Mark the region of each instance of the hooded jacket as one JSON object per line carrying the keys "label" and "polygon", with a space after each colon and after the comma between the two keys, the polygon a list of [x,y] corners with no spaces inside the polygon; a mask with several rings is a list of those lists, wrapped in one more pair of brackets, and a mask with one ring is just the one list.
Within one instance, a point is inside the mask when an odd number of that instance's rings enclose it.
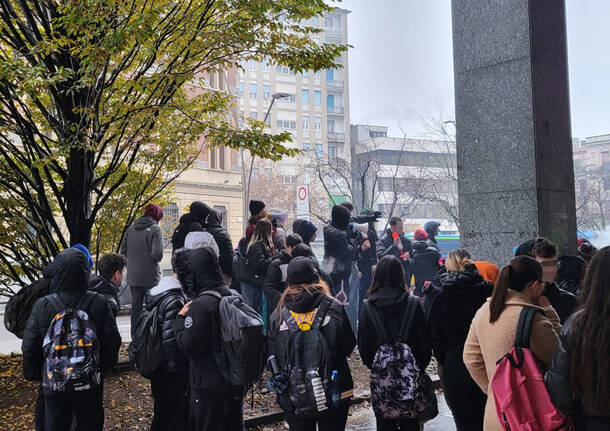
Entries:
{"label": "hooded jacket", "polygon": [[[410,294],[399,288],[388,286],[383,286],[369,296],[367,307],[375,307],[390,338],[397,336],[407,309]],[[420,369],[425,369],[429,364],[431,357],[431,348],[430,333],[425,318],[422,306],[418,304],[413,321],[412,327],[406,337],[401,340],[409,346]],[[373,363],[374,357],[381,344],[380,340],[366,307],[363,307],[359,317],[358,334],[358,347],[363,363],[370,369]]]}
{"label": "hooded jacket", "polygon": [[300,235],[306,245],[310,245],[311,239],[318,229],[313,223],[307,220],[297,219],[293,224],[293,229],[294,233],[296,233]]}
{"label": "hooded jacket", "polygon": [[555,283],[548,283],[542,294],[547,297],[558,315],[562,324],[569,318],[576,309],[578,301],[576,296],[562,289]]}
{"label": "hooded jacket", "polygon": [[189,274],[179,274],[180,282],[187,293],[194,298],[186,316],[177,316],[173,326],[178,346],[189,360],[189,382],[192,390],[207,390],[222,391],[232,388],[241,395],[241,388],[230,387],[228,383],[220,373],[214,357],[215,353],[220,351],[221,335],[219,306],[220,300],[214,296],[203,294],[206,290],[214,290],[225,296],[231,295],[231,291],[226,286],[218,263],[218,259],[210,248],[200,248],[189,251],[188,257],[190,269]]}
{"label": "hooded jacket", "polygon": [[411,259],[411,268],[415,281],[416,291],[421,294],[425,281],[432,281],[436,279],[438,271],[440,267],[439,261],[441,256],[437,248],[431,246],[425,241],[416,241],[412,243],[413,251]]}
{"label": "hooded jacket", "polygon": [[282,251],[276,255],[275,255],[268,268],[264,280],[263,289],[267,302],[267,308],[271,313],[276,307],[278,302],[286,287],[287,271],[288,265],[292,259],[291,255],[284,251]]}
{"label": "hooded jacket", "polygon": [[145,307],[149,311],[156,307],[158,312],[159,321],[162,327],[162,342],[164,354],[168,360],[165,368],[168,372],[188,374],[188,361],[184,354],[179,349],[174,329],[174,323],[179,312],[187,301],[186,295],[184,293],[182,287],[177,279],[173,277],[163,277],[160,281],[158,285],[150,290],[145,299]]}
{"label": "hooded jacket", "polygon": [[352,267],[352,262],[358,259],[358,250],[350,240],[347,230],[349,226],[351,214],[347,208],[337,205],[332,208],[332,220],[330,224],[324,227],[324,267],[330,272],[332,277],[335,274],[343,279],[350,277]]}
{"label": "hooded jacket", "polygon": [[369,227],[367,234],[370,243],[370,247],[366,250],[359,252],[358,265],[359,271],[364,274],[372,274],[372,267],[378,263],[377,254],[377,243],[378,239],[377,232]]}
{"label": "hooded jacket", "polygon": [[559,338],[559,346],[553,356],[549,370],[545,375],[545,380],[552,402],[556,406],[563,412],[576,419],[580,419],[584,416],[583,421],[584,429],[588,430],[606,430],[610,429],[610,412],[606,411],[595,411],[573,391],[570,384],[571,364],[571,353],[574,328],[573,327],[574,321],[583,311],[579,310],[564,323]]}
{"label": "hooded jacket", "polygon": [[544,313],[536,313],[532,326],[530,341],[530,348],[543,367],[548,367],[551,361],[552,356],[558,345],[558,333],[561,328],[557,314],[551,306],[544,308],[533,305],[528,297],[519,292],[509,289],[504,309],[497,320],[493,324],[489,322],[490,315],[489,300],[477,311],[473,320],[465,343],[463,356],[464,362],[473,379],[484,393],[488,395],[483,428],[487,431],[503,431],[497,416],[493,394],[489,386],[496,369],[496,362],[510,350],[514,344],[517,325],[522,308],[526,306],[538,309]]}
{"label": "hooded jacket", "polygon": [[219,249],[219,262],[222,273],[231,279],[233,276],[233,266],[234,252],[231,238],[227,231],[222,226],[219,212],[213,209],[212,208],[207,218],[207,222],[204,230],[210,233],[214,237]]}
{"label": "hooded jacket", "polygon": [[491,295],[493,290],[493,285],[485,281],[474,267],[469,267],[467,271],[461,272],[448,272],[443,280],[441,291],[432,304],[430,315],[430,323],[434,353],[439,362],[443,365],[447,351],[452,350],[462,352],[473,317],[477,311]]}
{"label": "hooded jacket", "polygon": [[[43,352],[43,341],[51,322],[57,313],[47,296],[36,301],[25,331],[22,345],[23,359],[23,376],[28,380],[40,381],[42,377],[42,370],[44,361]],[[55,260],[62,263],[55,267],[56,271],[52,281],[56,289],[56,293],[67,308],[74,308],[88,288],[89,274],[89,266],[86,256],[80,251],[76,249],[66,249],[61,252]],[[109,371],[116,363],[121,342],[121,338],[117,328],[115,319],[104,295],[97,294],[85,311],[93,323],[100,346],[100,367],[103,374]]]}
{"label": "hooded jacket", "polygon": [[[387,255],[393,255],[402,261],[403,267],[405,274],[405,280],[408,286],[410,286],[412,272],[409,258],[404,261],[401,257],[401,252],[394,244],[393,233],[389,228],[382,236],[379,241],[377,247],[377,252],[379,261],[380,259]],[[411,242],[403,235],[400,236],[403,248],[402,252],[404,253],[408,252],[412,257],[413,253],[413,248]]]}
{"label": "hooded jacket", "polygon": [[120,302],[118,293],[118,289],[112,282],[107,280],[99,275],[91,275],[89,282],[89,290],[104,295],[111,309],[113,315],[116,319],[120,306]]}
{"label": "hooded jacket", "polygon": [[[318,309],[322,299],[331,301],[329,309],[320,329],[327,342],[331,356],[331,368],[339,372],[339,383],[341,394],[347,394],[353,391],[353,382],[347,358],[352,352],[356,344],[356,339],[343,306],[335,299],[318,292],[309,293],[305,291],[300,293],[286,296],[284,305],[288,310],[298,314],[304,314]],[[270,315],[267,336],[268,356],[275,355],[281,368],[285,366],[287,349],[292,333],[287,326],[282,324],[281,311],[277,309]]]}
{"label": "hooded jacket", "polygon": [[194,214],[190,213],[186,213],[179,218],[179,223],[174,232],[172,236],[172,248],[174,252],[184,247],[185,239],[189,232],[193,232],[202,231],[204,224],[201,218]]}
{"label": "hooded jacket", "polygon": [[127,230],[121,246],[121,254],[127,257],[128,262],[127,269],[127,285],[134,287],[152,288],[157,285],[161,277],[161,270],[159,264],[163,257],[163,237],[161,229],[152,217],[143,216],[136,220]]}

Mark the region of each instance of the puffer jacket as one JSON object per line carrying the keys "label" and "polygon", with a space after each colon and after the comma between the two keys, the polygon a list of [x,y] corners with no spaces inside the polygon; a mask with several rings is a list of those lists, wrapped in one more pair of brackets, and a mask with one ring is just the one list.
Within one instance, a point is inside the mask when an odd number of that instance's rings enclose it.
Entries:
{"label": "puffer jacket", "polygon": [[178,315],[174,323],[174,329],[178,346],[189,360],[189,383],[192,390],[210,390],[219,391],[230,390],[238,396],[243,394],[243,389],[229,385],[220,372],[214,356],[221,349],[221,333],[219,305],[220,301],[217,297],[203,293],[209,290],[214,290],[225,296],[232,295],[225,283],[219,267],[217,258],[206,248],[192,249],[189,255],[190,265],[192,269],[189,281],[192,289],[195,293],[193,301],[185,317]]}
{"label": "puffer jacket", "polygon": [[120,302],[118,294],[118,289],[112,282],[107,280],[99,275],[91,275],[89,282],[89,290],[104,295],[109,305],[113,315],[115,318],[117,316],[120,306]]}
{"label": "puffer jacket", "polygon": [[324,227],[324,269],[332,275],[344,279],[349,277],[352,271],[352,262],[358,259],[358,250],[354,244],[350,241],[350,237],[347,231],[350,221],[350,213],[347,208],[340,206],[334,206],[332,212],[332,219],[331,224]]}
{"label": "puffer jacket", "polygon": [[579,318],[583,310],[579,310],[566,321],[562,328],[559,338],[559,345],[553,356],[548,372],[545,375],[545,381],[553,404],[566,414],[570,416],[580,425],[577,429],[581,429],[589,431],[606,430],[610,429],[610,411],[596,411],[592,410],[585,400],[579,399],[579,397],[571,388],[570,382],[571,366],[571,341],[573,338],[574,327],[573,329],[574,320]]}
{"label": "puffer jacket", "polygon": [[[327,300],[331,301],[329,310],[320,329],[327,342],[331,356],[331,365],[333,370],[337,370],[339,374],[339,384],[341,392],[347,396],[353,392],[353,382],[347,358],[352,352],[356,344],[356,339],[352,330],[343,305],[333,298],[325,296],[318,292],[303,292],[298,294],[286,296],[284,306],[294,313],[303,314],[317,310],[322,300]],[[281,310],[276,309],[270,317],[267,335],[268,356],[275,355],[281,369],[286,364],[287,347],[292,334],[286,325],[282,325]]]}
{"label": "puffer jacket", "polygon": [[[389,286],[383,286],[369,296],[367,307],[375,307],[390,338],[397,336],[407,309],[410,294],[402,289]],[[427,324],[422,306],[418,304],[410,331],[401,341],[408,345],[420,369],[425,369],[429,364],[431,357],[431,349],[430,332]],[[374,357],[381,344],[380,339],[367,310],[364,306],[359,316],[358,335],[358,347],[363,363],[370,369],[373,363]]]}
{"label": "puffer jacket", "polygon": [[267,307],[270,313],[276,308],[278,302],[286,287],[287,269],[289,263],[292,259],[291,255],[284,251],[282,251],[276,255],[275,255],[268,268],[264,280],[263,289],[267,302]]}
{"label": "puffer jacket", "polygon": [[219,212],[213,209],[212,208],[208,217],[204,230],[210,233],[214,238],[219,248],[219,263],[223,273],[231,279],[233,276],[233,266],[234,252],[231,238],[227,231],[222,226]]}
{"label": "puffer jacket", "polygon": [[427,281],[437,281],[437,274],[440,268],[439,260],[441,256],[437,248],[431,246],[425,241],[416,241],[412,243],[413,253],[411,259],[411,267],[412,273],[415,279],[416,294],[422,297],[424,283]]}
{"label": "puffer jacket", "polygon": [[273,254],[262,242],[255,242],[246,253],[247,263],[247,267],[250,273],[246,275],[246,279],[244,280],[256,286],[262,287],[264,283],[265,275],[272,260]]}
{"label": "puffer jacket", "polygon": [[[43,350],[43,342],[51,322],[57,313],[47,296],[39,299],[34,306],[25,331],[22,345],[23,359],[23,376],[28,380],[41,381],[44,361]],[[56,289],[56,293],[67,308],[75,307],[88,289],[89,275],[89,264],[86,255],[77,249],[66,249],[58,255],[62,264],[57,270],[52,280]],[[97,294],[85,311],[93,323],[100,346],[100,368],[103,374],[108,372],[116,363],[121,342],[121,338],[109,305],[104,295]]]}
{"label": "puffer jacket", "polygon": [[[401,259],[401,252],[394,244],[393,233],[389,228],[382,236],[379,241],[377,247],[377,251],[379,260],[387,255],[393,255],[402,261],[403,267],[405,274],[405,280],[408,286],[410,286],[412,273],[410,259]],[[411,257],[413,254],[413,249],[412,244],[409,239],[404,236],[404,234],[400,236],[403,249],[402,252],[404,253],[408,252]]]}
{"label": "puffer jacket", "polygon": [[430,313],[430,324],[432,335],[434,353],[439,363],[444,364],[445,356],[450,349],[462,353],[471,323],[477,311],[491,295],[493,290],[493,285],[483,279],[474,266],[463,272],[448,272],[443,279],[441,292],[433,301]]}
{"label": "puffer jacket", "polygon": [[133,225],[128,228],[125,234],[121,247],[121,254],[127,257],[128,261],[127,270],[127,285],[136,287],[151,288],[157,285],[161,277],[161,270],[159,264],[163,257],[163,251],[162,232],[156,221],[151,217],[143,216],[136,220]]}
{"label": "puffer jacket", "polygon": [[545,288],[542,294],[547,297],[549,301],[559,316],[560,320],[562,324],[569,318],[576,309],[578,301],[576,296],[562,289],[555,283],[549,283]]}
{"label": "puffer jacket", "polygon": [[187,301],[187,299],[179,282],[173,277],[163,277],[160,281],[158,285],[150,290],[145,299],[145,306],[148,311],[152,310],[154,307],[158,307],[158,316],[162,326],[162,343],[165,356],[168,359],[165,368],[167,372],[188,374],[188,360],[180,350],[177,343],[174,328],[174,323],[179,312]]}

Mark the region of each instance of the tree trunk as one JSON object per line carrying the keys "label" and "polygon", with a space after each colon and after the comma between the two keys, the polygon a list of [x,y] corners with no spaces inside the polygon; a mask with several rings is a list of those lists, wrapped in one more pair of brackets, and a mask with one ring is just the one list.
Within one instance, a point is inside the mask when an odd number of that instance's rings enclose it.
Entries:
{"label": "tree trunk", "polygon": [[68,230],[70,234],[70,246],[74,245],[78,243],[82,244],[89,248],[91,241],[91,234],[93,222],[91,218],[91,195],[93,179],[93,171],[94,153],[88,150],[75,148],[70,150],[70,155],[67,162],[68,168],[68,175],[65,185],[65,197],[67,213],[67,217],[66,221]]}

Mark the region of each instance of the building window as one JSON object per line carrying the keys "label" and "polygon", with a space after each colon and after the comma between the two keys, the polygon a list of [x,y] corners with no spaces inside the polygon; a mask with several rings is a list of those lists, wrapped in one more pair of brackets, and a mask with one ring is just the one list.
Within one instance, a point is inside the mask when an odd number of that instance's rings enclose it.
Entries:
{"label": "building window", "polygon": [[280,65],[276,66],[276,73],[281,74],[287,75],[291,75],[294,74],[292,70],[287,66],[278,66]]}
{"label": "building window", "polygon": [[221,225],[226,231],[227,227],[227,208],[224,206],[219,206],[215,205],[213,208],[219,213]]}
{"label": "building window", "polygon": [[254,119],[252,120],[257,120],[258,115],[257,111],[251,111],[250,114],[249,118]]}
{"label": "building window", "polygon": [[309,130],[310,126],[310,117],[308,116],[303,116],[302,119],[302,129],[305,130]]}
{"label": "building window", "polygon": [[288,103],[294,103],[296,99],[296,96],[294,95],[290,95],[286,97],[279,99],[283,102]]}
{"label": "building window", "polygon": [[307,77],[309,76],[309,72],[307,71],[302,71],[301,73],[302,77]]}
{"label": "building window", "polygon": [[210,167],[211,169],[215,169],[217,168],[216,157],[216,150],[215,148],[211,148],[210,151],[209,158],[210,156]]}
{"label": "building window", "polygon": [[329,159],[336,159],[337,157],[336,151],[336,147],[334,146],[329,145],[328,148],[328,155]]}
{"label": "building window", "polygon": [[244,91],[244,83],[242,80],[239,84],[239,96],[242,97],[243,97]]}
{"label": "building window", "polygon": [[173,233],[178,224],[179,220],[179,209],[177,203],[170,203],[169,205],[163,208],[163,214],[164,216],[161,223],[161,226],[163,234],[163,238],[164,248],[171,247],[171,241]]}
{"label": "building window", "polygon": [[224,170],[225,170],[225,148],[224,146],[220,146],[218,149],[219,165],[219,169]]}
{"label": "building window", "polygon": [[307,89],[303,89],[302,92],[302,103],[306,105],[309,104],[309,90]]}
{"label": "building window", "polygon": [[387,137],[387,132],[370,131],[369,134],[370,137],[372,138],[376,138]]}
{"label": "building window", "polygon": [[270,70],[270,66],[268,60],[269,59],[264,59],[262,63],[262,68],[263,72],[269,72]]}
{"label": "building window", "polygon": [[317,72],[314,72],[314,78],[318,78],[319,80],[320,76],[320,72],[319,71],[315,71]]}
{"label": "building window", "polygon": [[333,28],[333,21],[332,17],[325,17],[325,27],[329,28]]}
{"label": "building window", "polygon": [[328,133],[334,133],[335,131],[335,120],[327,120],[327,128]]}
{"label": "building window", "polygon": [[323,148],[322,144],[316,144],[316,157],[318,158],[322,158],[323,156]]}
{"label": "building window", "polygon": [[271,91],[271,86],[269,85],[263,85],[263,98],[266,100],[270,99]]}
{"label": "building window", "polygon": [[610,152],[606,151],[605,151],[601,153],[602,155],[602,163],[610,163]]}
{"label": "building window", "polygon": [[277,122],[277,126],[278,128],[289,129],[296,129],[296,121],[282,120],[278,120]]}
{"label": "building window", "polygon": [[327,95],[327,107],[330,108],[334,108],[335,106],[335,104],[334,95]]}
{"label": "building window", "polygon": [[257,62],[253,60],[249,60],[249,70],[252,71],[256,71],[257,69]]}
{"label": "building window", "polygon": [[326,72],[326,80],[327,82],[334,81],[334,70],[332,69],[327,69]]}
{"label": "building window", "polygon": [[310,150],[310,143],[306,142],[304,142],[303,145],[303,150],[307,151]]}
{"label": "building window", "polygon": [[320,106],[321,104],[321,91],[317,90],[315,90],[314,93],[314,103],[316,106]]}
{"label": "building window", "polygon": [[314,120],[314,129],[317,131],[321,131],[321,125],[322,121],[321,117],[316,117]]}
{"label": "building window", "polygon": [[257,84],[250,84],[250,98],[252,99],[256,99],[257,97]]}

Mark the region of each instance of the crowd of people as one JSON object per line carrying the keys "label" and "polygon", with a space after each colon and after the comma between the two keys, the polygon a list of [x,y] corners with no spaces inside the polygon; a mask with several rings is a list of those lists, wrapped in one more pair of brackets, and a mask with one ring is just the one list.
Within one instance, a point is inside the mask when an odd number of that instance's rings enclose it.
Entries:
{"label": "crowd of people", "polygon": [[[264,363],[270,372],[267,389],[275,393],[290,430],[345,430],[354,386],[347,359],[357,346],[363,363],[371,370],[371,397],[378,430],[415,430],[438,413],[435,396],[425,369],[435,356],[444,393],[458,431],[515,429],[513,424],[529,422],[530,429],[552,429],[535,425],[561,419],[556,429],[609,430],[610,418],[610,246],[597,251],[587,240],[579,240],[579,256],[559,256],[557,245],[545,238],[534,238],[514,248],[515,258],[501,269],[458,248],[443,258],[437,242],[441,224],[432,221],[413,233],[413,242],[406,237],[401,218],[390,217],[387,230],[378,235],[376,223],[381,215],[369,210],[357,215],[349,202],[332,207],[331,220],[324,228],[324,256],[316,257],[312,248],[318,229],[310,220],[295,220],[291,228],[285,227],[286,214],[280,210],[267,211],[264,202],[253,200],[249,204],[250,219],[244,236],[234,248],[219,212],[202,202],[193,202],[172,235],[172,276],[162,277],[160,266],[164,248],[159,223],[163,216],[162,208],[152,203],[126,231],[120,254],[108,254],[98,259],[95,276],[91,272],[94,264],[88,250],[80,245],[62,251],[42,274],[44,295],[34,304],[23,335],[23,372],[26,379],[41,382],[36,409],[36,430],[102,430],[104,421],[103,396],[104,375],[115,365],[121,341],[116,322],[124,271],[132,296],[131,321],[132,345],[147,346],[148,363],[135,365],[150,381],[155,413],[150,430],[244,430],[243,401],[248,384],[236,384],[228,369],[246,343],[255,343],[258,325],[264,333]],[[547,388],[532,383],[527,399],[515,388],[508,390],[498,376],[502,358],[522,364],[531,354]],[[357,288],[358,318],[355,327],[349,320],[345,309]],[[532,418],[512,414],[511,406],[523,402],[535,406]],[[513,404],[500,401],[513,396]],[[140,340],[147,331],[152,339]],[[236,337],[228,343],[228,331]]]}

